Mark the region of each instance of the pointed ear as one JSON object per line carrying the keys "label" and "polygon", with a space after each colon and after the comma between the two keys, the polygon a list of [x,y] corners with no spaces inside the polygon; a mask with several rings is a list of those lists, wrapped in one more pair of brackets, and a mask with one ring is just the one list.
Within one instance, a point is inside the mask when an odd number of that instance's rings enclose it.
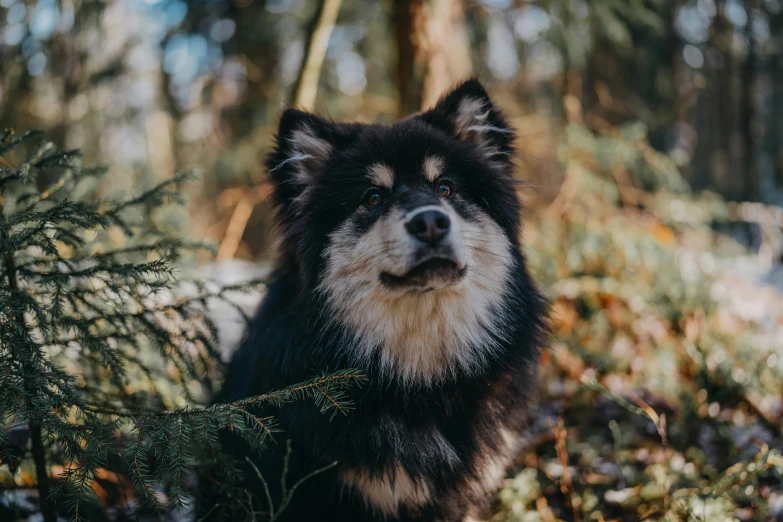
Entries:
{"label": "pointed ear", "polygon": [[267,158],[266,162],[270,175],[278,185],[289,185],[290,190],[298,187],[299,192],[312,183],[334,150],[335,144],[335,124],[319,116],[294,109],[287,109],[281,116],[276,137],[277,145]]}
{"label": "pointed ear", "polygon": [[495,107],[485,89],[478,80],[472,79],[464,82],[442,98],[434,107],[418,116],[426,122],[461,140],[475,144],[485,155],[493,160],[508,163],[513,155],[513,143],[514,131],[506,122],[499,110]]}

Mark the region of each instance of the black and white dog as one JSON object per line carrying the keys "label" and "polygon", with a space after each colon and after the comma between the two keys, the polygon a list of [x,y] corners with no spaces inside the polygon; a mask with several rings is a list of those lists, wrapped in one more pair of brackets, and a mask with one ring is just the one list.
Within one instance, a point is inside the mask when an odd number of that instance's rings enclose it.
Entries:
{"label": "black and white dog", "polygon": [[[276,147],[268,159],[281,236],[281,256],[265,299],[232,362],[223,398],[235,399],[272,390],[311,378],[317,370],[362,369],[370,382],[353,395],[354,410],[346,416],[321,415],[312,404],[287,405],[278,417],[293,447],[287,475],[292,482],[330,461],[339,465],[305,482],[281,518],[293,521],[461,521],[476,517],[486,507],[516,454],[535,387],[536,364],[546,333],[546,303],[529,276],[520,246],[520,205],[512,173],[512,131],[477,80],[464,82],[430,110],[391,125],[337,123],[297,110],[287,109],[281,117]],[[284,444],[279,444],[257,464],[277,496]]]}

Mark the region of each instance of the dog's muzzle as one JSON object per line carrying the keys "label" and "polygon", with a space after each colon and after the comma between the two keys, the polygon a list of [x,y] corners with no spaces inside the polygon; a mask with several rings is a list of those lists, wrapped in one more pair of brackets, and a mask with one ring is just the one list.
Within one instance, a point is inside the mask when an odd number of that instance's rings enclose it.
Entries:
{"label": "dog's muzzle", "polygon": [[452,229],[451,219],[440,205],[426,205],[415,209],[406,214],[403,222],[406,230],[416,244],[412,268],[402,275],[392,274],[388,272],[381,273],[380,280],[383,285],[389,288],[422,291],[428,291],[458,283],[464,276],[468,268],[461,265],[449,240]]}

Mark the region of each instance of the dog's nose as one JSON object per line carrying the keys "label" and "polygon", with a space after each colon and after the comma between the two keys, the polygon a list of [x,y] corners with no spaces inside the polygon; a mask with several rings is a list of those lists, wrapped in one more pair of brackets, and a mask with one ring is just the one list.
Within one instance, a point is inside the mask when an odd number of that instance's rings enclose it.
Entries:
{"label": "dog's nose", "polygon": [[450,228],[450,219],[448,215],[441,211],[437,210],[425,210],[415,215],[405,224],[406,228],[411,235],[419,240],[432,246],[436,245],[444,239],[448,233]]}

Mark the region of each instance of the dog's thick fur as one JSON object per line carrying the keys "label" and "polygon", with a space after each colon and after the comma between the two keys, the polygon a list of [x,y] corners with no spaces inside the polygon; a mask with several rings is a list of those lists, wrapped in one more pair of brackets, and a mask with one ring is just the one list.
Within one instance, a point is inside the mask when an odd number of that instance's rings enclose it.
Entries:
{"label": "dog's thick fur", "polygon": [[[369,383],[352,394],[355,409],[347,415],[323,415],[310,403],[286,405],[278,417],[293,447],[288,473],[289,484],[328,462],[337,461],[337,466],[305,482],[281,518],[293,521],[463,521],[477,516],[486,507],[518,449],[535,385],[536,364],[545,333],[546,303],[530,278],[520,246],[520,206],[512,173],[512,132],[480,84],[473,79],[460,85],[430,110],[389,126],[337,123],[289,108],[281,117],[276,148],[268,158],[281,237],[281,258],[265,299],[234,358],[225,385],[224,399],[245,397],[306,380],[319,371],[358,368],[365,372]],[[278,494],[284,444],[280,441],[257,463],[274,496]],[[449,232],[433,246],[411,231],[411,220],[421,219],[429,210]],[[266,498],[257,483],[258,498]]]}

